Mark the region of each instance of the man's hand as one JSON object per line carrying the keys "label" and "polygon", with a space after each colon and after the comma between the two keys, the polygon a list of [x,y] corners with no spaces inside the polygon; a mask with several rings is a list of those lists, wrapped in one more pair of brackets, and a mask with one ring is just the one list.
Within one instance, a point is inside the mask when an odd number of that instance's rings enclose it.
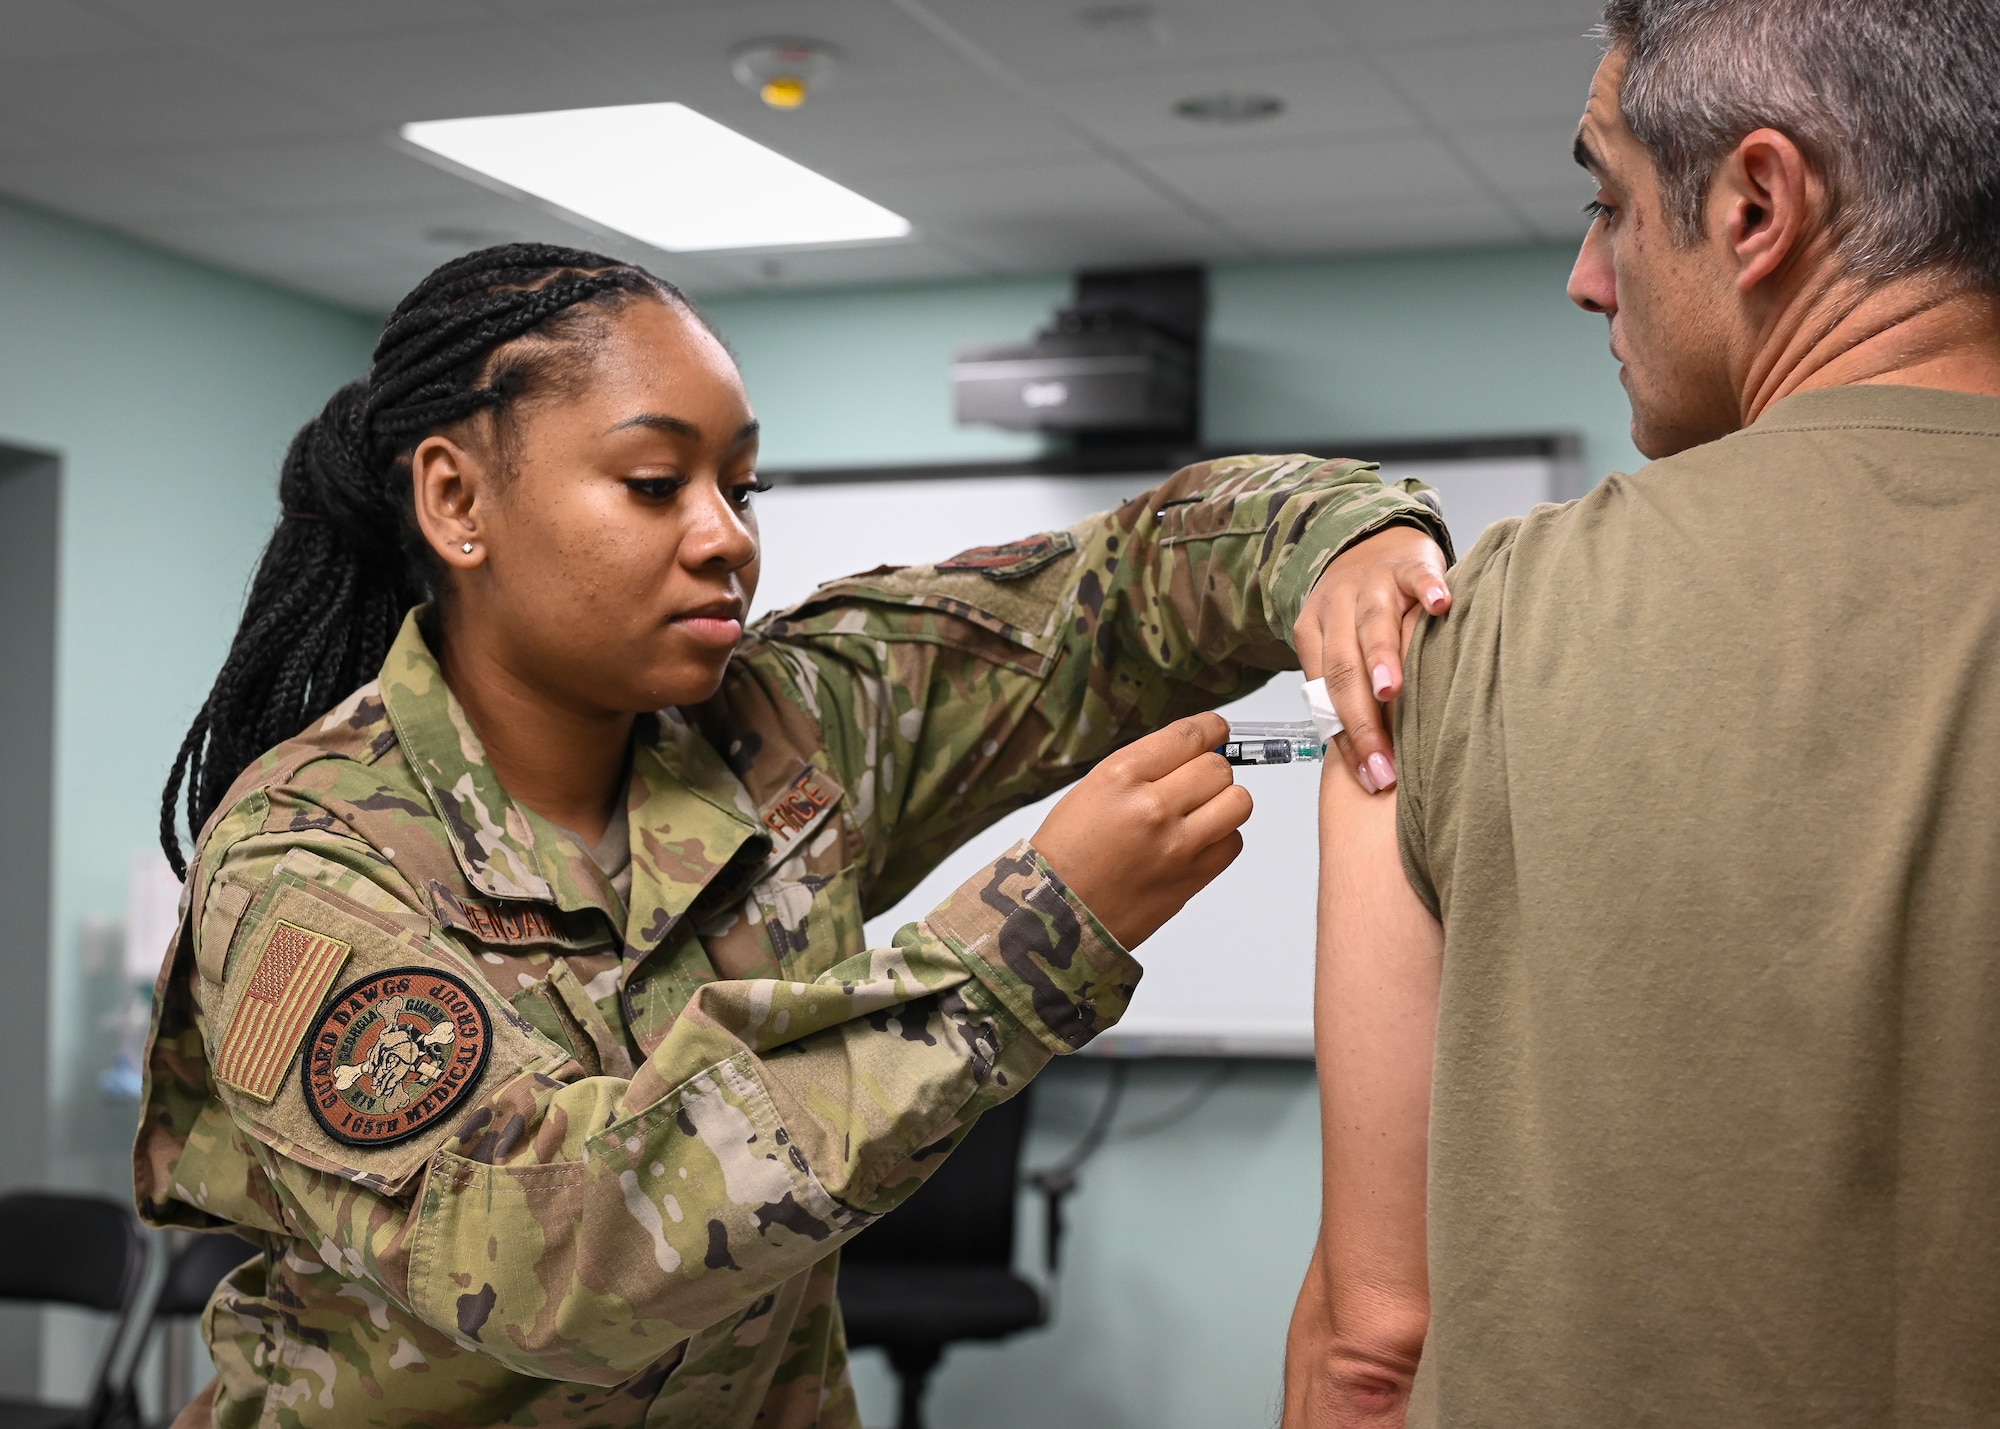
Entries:
{"label": "man's hand", "polygon": [[1214,749],[1226,740],[1228,724],[1220,715],[1207,713],[1180,720],[1107,757],[1056,804],[1031,841],[1036,850],[1125,949],[1136,948],[1236,859],[1244,844],[1238,829],[1251,814],[1252,798],[1233,778],[1231,767]]}
{"label": "man's hand", "polygon": [[1324,679],[1345,729],[1333,740],[1342,762],[1366,791],[1377,794],[1396,783],[1392,745],[1383,706],[1402,692],[1402,658],[1418,612],[1442,615],[1451,605],[1443,551],[1429,535],[1413,526],[1396,526],[1361,541],[1330,563],[1315,585],[1293,630],[1294,644],[1306,676]]}

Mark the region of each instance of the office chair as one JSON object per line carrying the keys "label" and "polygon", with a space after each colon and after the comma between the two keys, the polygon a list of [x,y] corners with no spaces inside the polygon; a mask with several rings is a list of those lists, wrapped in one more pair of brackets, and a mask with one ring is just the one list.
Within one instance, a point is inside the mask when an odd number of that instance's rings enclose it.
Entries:
{"label": "office chair", "polygon": [[89,1396],[80,1408],[11,1399],[0,1401],[0,1429],[137,1429],[138,1417],[132,1382],[150,1308],[147,1290],[148,1245],[132,1212],[117,1202],[97,1196],[44,1192],[15,1192],[0,1197],[0,1300],[68,1305],[116,1316],[113,1332],[95,1372]]}
{"label": "office chair", "polygon": [[850,1346],[883,1348],[899,1381],[899,1429],[923,1429],[923,1403],[929,1379],[950,1343],[1002,1339],[1046,1323],[1049,1309],[1039,1289],[1012,1270],[1021,1151],[1028,1107],[1026,1091],[981,1116],[964,1140],[927,1183],[891,1213],[852,1240],[843,1250],[838,1293]]}
{"label": "office chair", "polygon": [[232,1233],[185,1233],[172,1255],[152,1313],[148,1334],[164,1323],[167,1333],[162,1379],[162,1400],[166,1408],[163,1422],[170,1424],[192,1393],[187,1382],[187,1322],[202,1313],[220,1280],[246,1261],[262,1253],[259,1248]]}

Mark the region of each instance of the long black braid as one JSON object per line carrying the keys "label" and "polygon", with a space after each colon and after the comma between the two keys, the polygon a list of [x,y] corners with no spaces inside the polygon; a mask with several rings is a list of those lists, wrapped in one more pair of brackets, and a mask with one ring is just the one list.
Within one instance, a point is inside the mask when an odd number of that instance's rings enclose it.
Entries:
{"label": "long black braid", "polygon": [[161,844],[178,877],[187,874],[176,826],[176,807],[185,784],[187,827],[196,836],[241,772],[264,752],[301,731],[376,674],[408,610],[435,592],[434,561],[416,526],[409,458],[421,440],[487,410],[504,419],[510,405],[537,388],[562,365],[545,350],[537,356],[501,351],[528,334],[559,343],[584,307],[618,306],[637,294],[688,306],[678,289],[641,269],[591,252],[544,245],[516,244],[479,250],[437,268],[403,299],[385,324],[367,377],[342,387],[292,441],[278,481],[282,516],[261,557],[229,655],[177,753],[162,797]]}

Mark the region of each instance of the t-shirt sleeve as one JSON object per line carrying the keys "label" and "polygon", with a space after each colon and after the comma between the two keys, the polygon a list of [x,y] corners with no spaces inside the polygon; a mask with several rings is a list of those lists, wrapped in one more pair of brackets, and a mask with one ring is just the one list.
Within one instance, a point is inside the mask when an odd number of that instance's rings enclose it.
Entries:
{"label": "t-shirt sleeve", "polygon": [[1449,851],[1456,834],[1452,813],[1472,721],[1483,717],[1495,695],[1503,587],[1521,520],[1515,517],[1490,526],[1464,560],[1448,573],[1455,603],[1444,617],[1421,617],[1405,661],[1405,688],[1392,713],[1398,775],[1397,808],[1398,841],[1403,865],[1411,885],[1433,914],[1441,918],[1449,901]]}

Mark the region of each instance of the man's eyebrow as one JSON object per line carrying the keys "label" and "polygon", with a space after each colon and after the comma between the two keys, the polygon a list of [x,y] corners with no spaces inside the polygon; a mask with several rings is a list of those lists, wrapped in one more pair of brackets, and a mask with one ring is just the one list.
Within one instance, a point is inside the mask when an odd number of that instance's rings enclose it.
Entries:
{"label": "man's eyebrow", "polygon": [[1595,152],[1590,146],[1580,128],[1574,139],[1572,154],[1576,163],[1594,175],[1603,172],[1603,166]]}

